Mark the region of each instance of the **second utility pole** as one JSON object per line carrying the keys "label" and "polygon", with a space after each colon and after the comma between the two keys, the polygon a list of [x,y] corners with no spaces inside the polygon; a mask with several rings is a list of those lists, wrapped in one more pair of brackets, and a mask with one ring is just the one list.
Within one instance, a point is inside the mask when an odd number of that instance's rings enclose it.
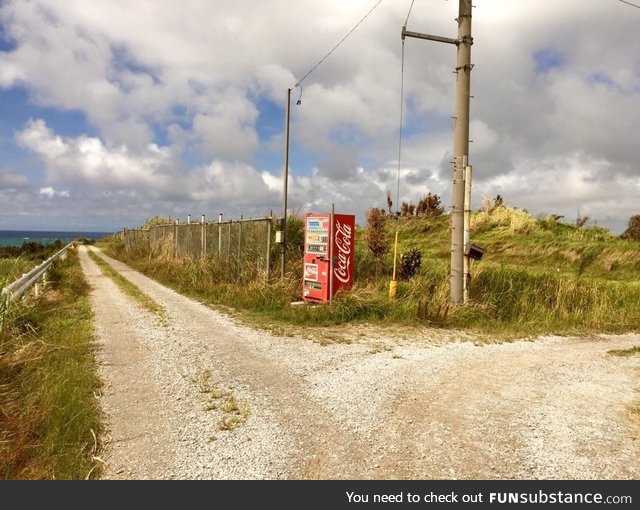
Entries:
{"label": "second utility pole", "polygon": [[469,145],[470,77],[472,67],[471,60],[471,48],[473,41],[471,34],[472,7],[471,0],[459,0],[458,38],[454,39],[406,31],[406,26],[402,31],[402,37],[407,36],[453,44],[457,45],[456,84],[456,114],[453,169],[451,237],[450,301],[454,304],[459,304],[463,302],[464,274],[464,226],[465,192],[465,167],[468,163]]}
{"label": "second utility pole", "polygon": [[287,88],[286,98],[285,119],[285,146],[284,157],[283,180],[283,201],[281,223],[279,227],[280,232],[281,258],[281,278],[284,279],[286,262],[286,241],[287,219],[288,183],[289,161],[290,127],[290,114],[291,88]]}

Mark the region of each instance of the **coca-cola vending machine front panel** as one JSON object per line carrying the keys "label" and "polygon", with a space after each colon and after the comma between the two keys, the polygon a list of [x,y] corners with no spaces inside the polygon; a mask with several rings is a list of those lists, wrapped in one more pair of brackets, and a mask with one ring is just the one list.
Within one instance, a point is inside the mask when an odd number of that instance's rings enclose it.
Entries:
{"label": "coca-cola vending machine front panel", "polygon": [[[304,271],[303,280],[303,300],[310,302],[328,302],[338,290],[351,288],[353,281],[355,215],[333,214],[333,224],[331,224],[331,213],[307,213],[305,217]],[[333,278],[333,287],[330,288],[330,278]],[[331,257],[333,260],[333,267],[331,267]]]}

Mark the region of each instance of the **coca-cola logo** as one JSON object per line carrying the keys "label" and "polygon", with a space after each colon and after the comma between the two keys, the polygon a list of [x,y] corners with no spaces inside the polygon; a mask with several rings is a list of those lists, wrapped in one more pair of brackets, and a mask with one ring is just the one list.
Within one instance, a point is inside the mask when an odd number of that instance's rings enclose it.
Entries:
{"label": "coca-cola logo", "polygon": [[351,226],[347,224],[343,225],[337,219],[335,223],[336,229],[334,238],[335,242],[335,245],[338,251],[336,259],[337,264],[334,268],[334,275],[341,283],[348,283],[351,279],[351,259],[350,255],[352,250],[352,245],[353,239]]}

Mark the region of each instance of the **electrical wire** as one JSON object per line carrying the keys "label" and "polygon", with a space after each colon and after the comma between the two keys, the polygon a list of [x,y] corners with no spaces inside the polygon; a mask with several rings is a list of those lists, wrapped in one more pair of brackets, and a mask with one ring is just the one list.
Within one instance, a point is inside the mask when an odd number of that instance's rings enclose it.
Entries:
{"label": "electrical wire", "polygon": [[368,12],[339,42],[316,64],[295,84],[296,87],[300,85],[304,79],[305,79],[331,55],[366,19],[379,5],[383,0],[379,0]]}
{"label": "electrical wire", "polygon": [[412,0],[406,19],[404,26],[407,26],[411,13],[414,3],[415,0]]}
{"label": "electrical wire", "polygon": [[640,5],[636,4],[633,3],[625,0],[618,0],[621,2],[637,8],[640,8]]}
{"label": "electrical wire", "polygon": [[[403,122],[404,100],[404,73],[405,51],[405,41],[403,36],[402,41],[401,66],[400,102],[400,117],[399,130],[398,153],[397,185],[396,196],[396,211],[399,211],[399,202],[400,180],[401,164],[402,142]],[[404,25],[406,27],[410,17],[415,0],[412,0],[408,12]]]}
{"label": "electrical wire", "polygon": [[396,210],[399,211],[399,200],[400,182],[401,162],[402,144],[403,122],[404,98],[404,72],[405,50],[405,42],[403,38],[402,43],[401,70],[400,103],[400,119],[399,130],[398,153],[397,185],[396,198]]}

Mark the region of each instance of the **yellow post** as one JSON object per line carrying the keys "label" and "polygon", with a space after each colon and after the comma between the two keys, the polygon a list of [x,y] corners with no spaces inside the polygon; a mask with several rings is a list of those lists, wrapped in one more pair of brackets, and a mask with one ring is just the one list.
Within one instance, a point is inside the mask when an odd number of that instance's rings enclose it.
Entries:
{"label": "yellow post", "polygon": [[392,280],[390,281],[389,294],[389,299],[395,299],[396,297],[397,282],[396,279],[396,271],[397,251],[398,235],[398,231],[396,231],[395,236],[394,248],[393,267],[393,271]]}

